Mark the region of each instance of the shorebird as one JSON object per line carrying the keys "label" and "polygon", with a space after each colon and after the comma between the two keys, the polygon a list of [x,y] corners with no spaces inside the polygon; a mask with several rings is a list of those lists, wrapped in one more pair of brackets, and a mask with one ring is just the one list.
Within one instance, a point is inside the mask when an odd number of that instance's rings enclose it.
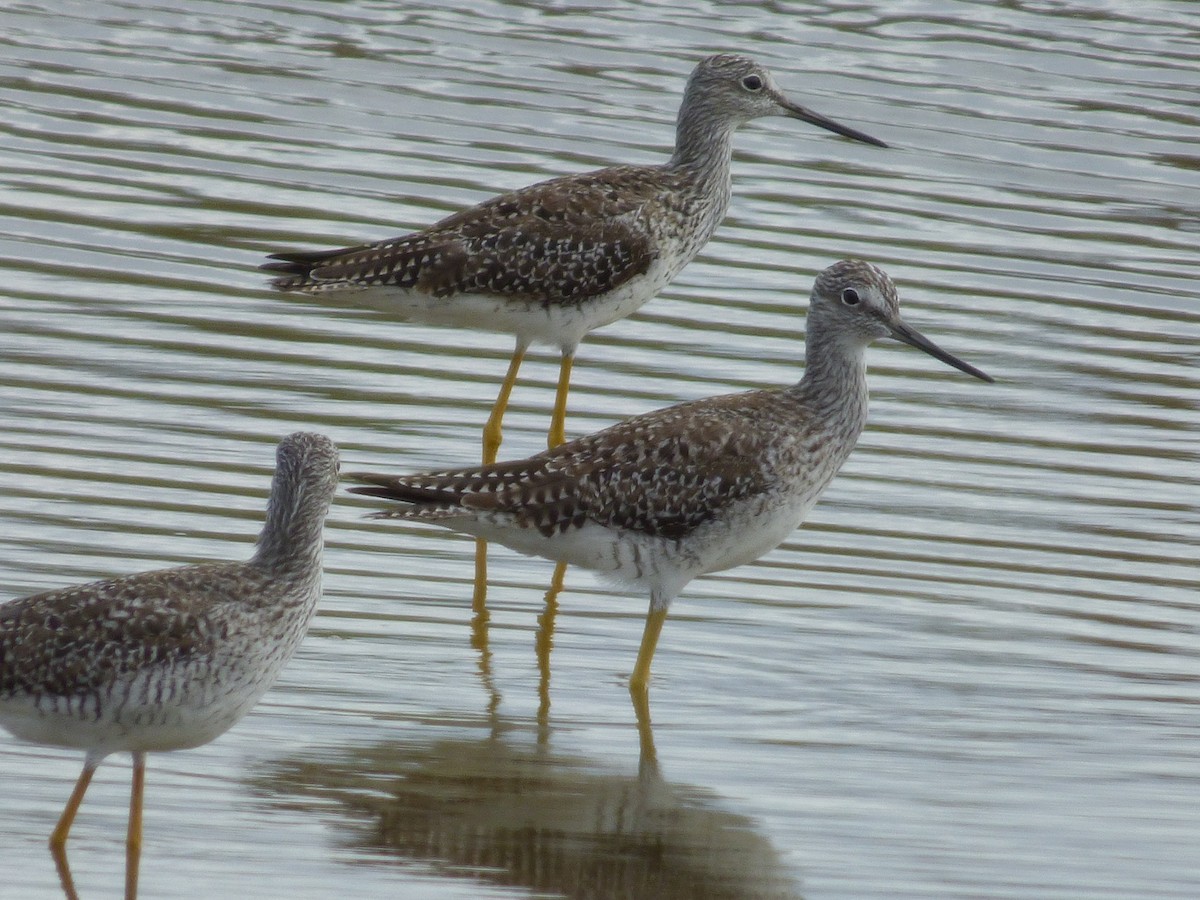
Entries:
{"label": "shorebird", "polygon": [[987,374],[947,353],[902,320],[895,285],[882,270],[866,262],[845,259],[819,273],[810,297],[804,376],[793,386],[706,398],[646,413],[522,460],[416,475],[353,474],[348,477],[365,485],[351,491],[406,504],[375,516],[425,522],[502,543],[520,552],[598,571],[649,593],[649,608],[630,688],[636,702],[646,696],[654,651],[672,599],[696,576],[749,563],[780,544],[801,523],[850,454],[867,420],[866,346],[878,338],[893,337],[982,380],[993,381]]}
{"label": "shorebird", "polygon": [[576,349],[587,332],[630,315],[670,282],[707,242],[726,213],[731,193],[732,135],[739,126],[765,116],[783,116],[798,119],[858,141],[884,147],[885,143],[788,100],[764,67],[745,57],[725,54],[702,59],[689,78],[679,112],[674,155],[663,165],[617,166],[549,180],[495,197],[452,215],[424,230],[376,243],[342,249],[276,253],[263,268],[279,274],[272,283],[277,290],[310,294],[370,292],[370,305],[392,310],[399,318],[514,334],[515,346],[506,375],[483,433],[483,462],[494,462],[501,442],[501,422],[527,348],[535,342],[559,347],[561,363],[548,443],[551,448],[565,440],[565,418],[570,376]]}
{"label": "shorebird", "polygon": [[49,841],[69,896],[75,895],[64,854],[68,834],[96,767],[109,754],[127,751],[133,755],[133,777],[127,839],[126,898],[135,898],[141,841],[145,756],[150,752],[192,748],[214,740],[244,716],[272,684],[305,635],[321,592],[323,525],[337,483],[338,457],[335,445],[322,435],[295,433],[280,442],[265,522],[252,558],[246,563],[213,563],[167,569],[81,585],[18,599],[0,605],[0,724],[20,740],[86,751],[82,772]]}

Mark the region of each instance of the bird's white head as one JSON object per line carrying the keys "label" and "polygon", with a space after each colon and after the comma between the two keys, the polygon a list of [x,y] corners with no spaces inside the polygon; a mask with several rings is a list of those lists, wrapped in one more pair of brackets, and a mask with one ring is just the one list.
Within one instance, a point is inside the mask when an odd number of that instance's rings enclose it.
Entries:
{"label": "bird's white head", "polygon": [[937,359],[979,379],[992,383],[991,377],[942,349],[905,322],[900,315],[898,294],[894,282],[881,268],[862,260],[845,259],[827,268],[818,275],[813,287],[809,316],[809,334],[819,339],[839,343],[845,341],[863,347],[879,338],[890,337],[920,349]]}
{"label": "bird's white head", "polygon": [[770,116],[784,116],[798,119],[856,140],[878,146],[887,146],[883,142],[812,111],[790,100],[778,86],[768,69],[752,59],[737,54],[721,54],[705,58],[695,68],[688,82],[681,111],[681,117],[699,109],[709,121],[722,121],[734,128],[755,119]]}

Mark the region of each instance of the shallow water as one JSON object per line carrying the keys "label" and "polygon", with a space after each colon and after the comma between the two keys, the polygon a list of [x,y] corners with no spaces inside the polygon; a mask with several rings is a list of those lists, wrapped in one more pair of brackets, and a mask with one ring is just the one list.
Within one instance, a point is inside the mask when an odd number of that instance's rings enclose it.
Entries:
{"label": "shallow water", "polygon": [[[301,427],[336,439],[347,469],[411,470],[472,461],[510,346],[494,336],[390,322],[384,315],[272,294],[255,267],[270,250],[332,246],[395,235],[504,188],[607,163],[660,161],[668,152],[682,83],[697,57],[730,48],[761,58],[796,99],[894,145],[885,152],[781,119],[751,124],[738,137],[731,214],[701,257],[644,310],[591,336],[577,359],[569,428],[575,435],[683,399],[795,380],[801,371],[803,314],[813,274],[841,256],[868,257],[894,275],[913,325],[999,380],[985,386],[897,344],[872,349],[873,423],[805,527],[759,563],[694,581],[673,608],[655,662],[652,734],[639,735],[625,687],[645,605],[574,571],[561,598],[545,708],[536,647],[550,564],[494,551],[487,653],[472,646],[470,541],[413,526],[362,520],[368,504],[342,496],[329,520],[326,597],[311,634],[279,684],[241,725],[205,749],[151,757],[142,880],[145,897],[534,897],[567,896],[910,898],[1195,897],[1200,891],[1200,694],[1196,349],[1200,342],[1200,144],[1195,99],[1200,13],[1188,4],[935,3],[742,5],[445,3],[434,9],[367,3],[34,3],[0,11],[0,260],[0,597],[17,596],[90,578],[247,553],[261,517],[275,441]],[[60,897],[45,842],[79,768],[78,756],[19,744],[0,736],[0,858],[10,861],[0,897]],[[115,895],[121,883],[128,761],[102,767],[71,837],[71,863],[82,897]],[[505,457],[542,447],[558,360],[544,349],[530,355],[506,422]]]}

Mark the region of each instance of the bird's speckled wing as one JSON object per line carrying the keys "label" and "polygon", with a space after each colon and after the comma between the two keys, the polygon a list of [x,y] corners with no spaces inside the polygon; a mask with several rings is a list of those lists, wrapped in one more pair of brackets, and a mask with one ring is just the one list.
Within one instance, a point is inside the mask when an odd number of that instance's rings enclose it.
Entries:
{"label": "bird's speckled wing", "polygon": [[602,294],[647,271],[656,255],[642,214],[663,190],[662,180],[645,167],[623,166],[550,180],[508,193],[454,214],[423,231],[364,246],[331,251],[274,254],[264,268],[281,274],[272,284],[281,291],[319,292],[389,286],[441,297],[470,292],[506,296],[542,304],[567,303]]}
{"label": "bird's speckled wing", "polygon": [[214,564],[151,572],[29,596],[0,605],[0,698],[15,692],[31,694],[48,693],[66,696],[88,694],[132,672],[160,665],[172,666],[198,656],[211,655],[214,642],[223,639],[204,612],[225,591],[236,600],[239,581],[222,577],[231,566]]}
{"label": "bird's speckled wing", "polygon": [[422,475],[398,476],[355,474],[349,477],[369,485],[354,492],[413,504],[382,514],[388,517],[435,520],[488,512],[510,513],[518,525],[535,528],[547,536],[589,522],[674,539],[719,516],[727,505],[765,490],[772,481],[771,454],[763,452],[764,432],[760,417],[782,401],[776,390],[703,400],[703,410],[687,403],[635,418],[522,461]]}

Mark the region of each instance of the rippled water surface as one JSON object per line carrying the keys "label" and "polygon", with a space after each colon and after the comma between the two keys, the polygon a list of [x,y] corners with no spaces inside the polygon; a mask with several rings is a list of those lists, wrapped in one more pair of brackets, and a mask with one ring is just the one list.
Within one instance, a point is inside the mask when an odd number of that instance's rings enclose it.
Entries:
{"label": "rippled water surface", "polygon": [[[754,123],[738,134],[731,214],[701,256],[651,305],[585,341],[576,366],[569,431],[578,434],[682,399],[796,380],[802,368],[803,315],[814,273],[842,256],[865,256],[894,275],[913,325],[998,379],[986,386],[895,343],[871,351],[872,420],[855,453],[802,530],[758,563],[693,582],[674,607],[655,661],[652,732],[639,734],[626,689],[645,605],[573,570],[561,599],[547,684],[536,650],[550,563],[494,551],[487,651],[471,621],[472,543],[431,529],[363,520],[369,505],[341,494],[328,524],[327,593],[312,632],[275,690],[236,729],[204,749],[150,757],[142,880],[145,897],[422,897],[1191,898],[1200,894],[1200,498],[1197,469],[1200,242],[1200,9],[1189,3],[619,4],[515,3],[94,3],[30,0],[0,10],[0,597],[17,596],[86,579],[248,552],[261,515],[276,440],[298,427],[326,432],[341,445],[345,468],[408,470],[471,462],[510,348],[507,338],[394,322],[375,312],[272,294],[255,266],[273,249],[326,247],[395,235],[505,188],[613,162],[660,162],[669,151],[683,81],[699,56],[729,48],[759,57],[796,99],[893,144],[881,151],[782,118]],[[0,897],[61,896],[45,842],[79,769],[78,755],[17,744],[0,735]],[[114,896],[121,885],[128,760],[102,766],[71,837],[71,862],[82,897]],[[555,352],[531,353],[506,421],[506,457],[542,447],[558,364]]]}

